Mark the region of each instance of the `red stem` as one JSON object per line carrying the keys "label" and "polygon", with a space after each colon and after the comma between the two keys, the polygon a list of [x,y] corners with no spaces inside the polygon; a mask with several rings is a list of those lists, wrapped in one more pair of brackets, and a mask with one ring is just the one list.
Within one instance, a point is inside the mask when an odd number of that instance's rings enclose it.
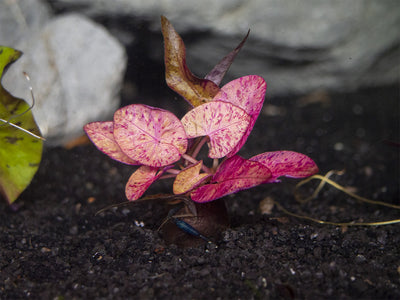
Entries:
{"label": "red stem", "polygon": [[[198,163],[198,161],[194,158],[193,157],[186,154],[182,154],[182,157],[186,160],[194,164]],[[208,168],[208,167],[203,164],[202,165],[202,170],[207,173],[209,174],[213,174],[212,170]]]}
{"label": "red stem", "polygon": [[194,150],[192,154],[192,157],[196,158],[202,147],[205,143],[209,141],[209,137],[208,136],[204,136],[198,144]]}

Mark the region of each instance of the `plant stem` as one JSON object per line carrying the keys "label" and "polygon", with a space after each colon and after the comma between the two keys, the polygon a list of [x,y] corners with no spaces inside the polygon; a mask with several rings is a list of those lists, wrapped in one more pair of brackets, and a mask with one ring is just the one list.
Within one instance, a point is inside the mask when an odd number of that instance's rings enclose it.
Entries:
{"label": "plant stem", "polygon": [[196,159],[189,155],[184,153],[183,155],[182,153],[182,157],[186,160],[192,163],[193,164],[199,163],[198,162]]}
{"label": "plant stem", "polygon": [[180,172],[180,170],[173,169],[169,169],[164,172],[169,173],[175,175],[175,176],[179,174]]}
{"label": "plant stem", "polygon": [[219,162],[219,161],[216,157],[213,161],[213,164],[212,169],[215,170],[217,169]]}
{"label": "plant stem", "polygon": [[[186,160],[194,164],[198,163],[198,161],[194,158],[191,156],[186,154],[182,154],[182,157]],[[205,172],[209,174],[213,174],[213,171],[203,164],[202,165],[202,170]]]}
{"label": "plant stem", "polygon": [[173,178],[177,176],[180,172],[180,170],[173,169],[169,169],[164,172],[168,173],[170,174],[164,175],[163,174],[160,178],[160,179],[164,179]]}
{"label": "plant stem", "polygon": [[196,147],[193,152],[192,155],[192,157],[196,158],[196,157],[200,151],[202,147],[205,143],[209,141],[209,137],[208,136],[204,136],[196,146]]}
{"label": "plant stem", "polygon": [[158,179],[162,180],[163,179],[167,179],[176,177],[176,175],[174,174],[166,174],[168,175],[163,175]]}

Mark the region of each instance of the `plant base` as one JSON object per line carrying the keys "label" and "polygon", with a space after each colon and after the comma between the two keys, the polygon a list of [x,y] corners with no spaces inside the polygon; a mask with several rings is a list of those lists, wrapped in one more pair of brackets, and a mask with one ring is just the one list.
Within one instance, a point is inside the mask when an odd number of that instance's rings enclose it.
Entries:
{"label": "plant base", "polygon": [[[199,233],[213,241],[218,240],[222,232],[230,226],[229,218],[224,199],[219,199],[205,204],[195,203],[196,211],[197,209],[197,216],[191,216],[179,218],[197,230]],[[205,243],[206,241],[198,237],[188,234],[176,226],[173,221],[170,221],[162,227],[161,232],[162,235],[167,244],[175,244],[180,247],[194,247]],[[189,214],[189,209],[185,206],[176,213],[174,217],[184,216]]]}

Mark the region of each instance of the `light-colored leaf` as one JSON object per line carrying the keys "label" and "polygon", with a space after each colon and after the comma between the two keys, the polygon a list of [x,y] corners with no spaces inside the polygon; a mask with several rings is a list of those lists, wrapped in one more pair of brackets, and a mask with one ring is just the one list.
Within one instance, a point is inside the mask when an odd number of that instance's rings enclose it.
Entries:
{"label": "light-colored leaf", "polygon": [[[43,141],[18,128],[11,126],[8,122],[12,123],[40,137],[40,131],[36,124],[29,106],[24,100],[14,97],[0,84],[0,118],[4,121],[0,121],[0,192],[5,198],[10,203],[14,202],[22,192],[29,184],[37,171],[41,160],[42,153]],[[0,81],[5,68],[11,63],[18,59],[22,53],[11,48],[0,46]]]}
{"label": "light-colored leaf", "polygon": [[227,156],[230,157],[237,153],[245,143],[252,130],[263,105],[266,91],[266,82],[262,77],[255,75],[249,75],[234,80],[223,86],[218,94],[214,97],[214,101],[223,101],[231,103],[243,109],[250,115],[251,119],[247,129],[241,140]]}
{"label": "light-colored leaf", "polygon": [[124,153],[116,142],[114,137],[113,130],[113,121],[107,121],[105,122],[95,122],[89,123],[84,126],[84,130],[90,139],[97,148],[101,151],[106,154],[113,159],[126,164],[133,165],[138,165],[140,162],[135,161],[130,158]]}
{"label": "light-colored leaf", "polygon": [[175,115],[168,111],[140,104],[134,104],[122,108],[116,111],[114,115],[114,134],[115,140],[123,152],[132,159],[144,165],[158,167],[169,165],[179,160],[182,154],[186,152],[187,144],[187,140],[185,131],[180,121]]}
{"label": "light-colored leaf", "polygon": [[261,163],[244,159],[237,155],[228,159],[220,165],[212,179],[210,184],[202,185],[191,193],[191,199],[196,202],[202,203],[211,201],[236,192],[256,186],[263,183],[269,182],[271,175],[271,171]]}
{"label": "light-colored leaf", "polygon": [[215,83],[210,80],[199,78],[192,74],[186,63],[186,50],[183,41],[166,17],[162,16],[161,19],[162,32],[164,37],[165,59],[165,75],[168,86],[187,100],[194,107],[198,106],[212,100],[214,96],[218,93],[219,88]]}
{"label": "light-colored leaf", "polygon": [[125,188],[125,192],[126,196],[129,201],[133,201],[139,199],[143,194],[149,187],[149,186],[161,176],[163,172],[158,172],[159,168],[152,167],[146,166],[140,166],[130,177],[127,183]]}
{"label": "light-colored leaf", "polygon": [[183,117],[181,121],[189,138],[194,138],[200,136],[208,136],[210,140],[208,144],[209,148],[209,158],[221,158],[228,154],[237,144],[241,139],[247,128],[250,121],[250,116],[242,109],[229,103],[221,101],[216,101],[214,102],[206,103],[191,110]]}
{"label": "light-colored leaf", "polygon": [[177,175],[173,185],[173,194],[181,194],[186,193],[194,188],[203,182],[207,178],[211,176],[211,174],[203,173],[199,174],[202,166],[202,161],[197,162],[199,163],[194,164],[183,170]]}
{"label": "light-colored leaf", "polygon": [[256,161],[261,163],[270,169],[272,173],[272,177],[271,180],[276,180],[278,177],[283,176],[297,178],[301,178],[308,177],[318,172],[319,170],[315,162],[310,158],[304,154],[291,151],[275,151],[273,152],[266,152],[255,156],[249,159],[252,161]]}

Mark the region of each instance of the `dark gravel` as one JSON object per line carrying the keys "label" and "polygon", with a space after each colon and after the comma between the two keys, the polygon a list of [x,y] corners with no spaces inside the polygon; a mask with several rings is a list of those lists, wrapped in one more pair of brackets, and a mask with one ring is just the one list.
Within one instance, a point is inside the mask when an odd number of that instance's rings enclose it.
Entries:
{"label": "dark gravel", "polygon": [[[0,299],[154,299],[202,299],[206,298],[235,299],[297,298],[318,299],[400,299],[400,225],[372,227],[340,227],[316,224],[305,220],[289,217],[275,207],[270,215],[260,214],[259,202],[269,196],[294,212],[311,216],[324,220],[370,222],[400,218],[400,212],[393,209],[361,203],[332,188],[326,187],[316,200],[303,205],[296,203],[293,196],[293,188],[297,180],[284,179],[281,184],[266,185],[228,197],[226,201],[231,217],[231,226],[216,243],[188,249],[165,245],[157,231],[169,208],[162,203],[144,203],[122,207],[96,216],[95,212],[108,205],[124,201],[124,185],[132,171],[131,167],[114,162],[90,145],[86,145],[67,150],[63,148],[46,149],[39,172],[17,203],[20,209],[12,210],[3,200],[0,205]],[[330,101],[318,102],[302,106],[298,99],[268,99],[267,103],[274,105],[276,116],[261,115],[247,144],[241,153],[247,157],[266,151],[284,149],[302,152],[312,157],[318,164],[322,174],[332,169],[346,169],[346,174],[332,178],[344,186],[356,187],[358,195],[399,205],[399,147],[392,143],[399,142],[399,86],[360,91],[350,94],[330,94]],[[155,93],[144,98],[147,104],[168,107],[167,101],[159,102]],[[152,193],[169,191],[168,184],[155,184]],[[168,92],[165,99],[175,101]]]}

